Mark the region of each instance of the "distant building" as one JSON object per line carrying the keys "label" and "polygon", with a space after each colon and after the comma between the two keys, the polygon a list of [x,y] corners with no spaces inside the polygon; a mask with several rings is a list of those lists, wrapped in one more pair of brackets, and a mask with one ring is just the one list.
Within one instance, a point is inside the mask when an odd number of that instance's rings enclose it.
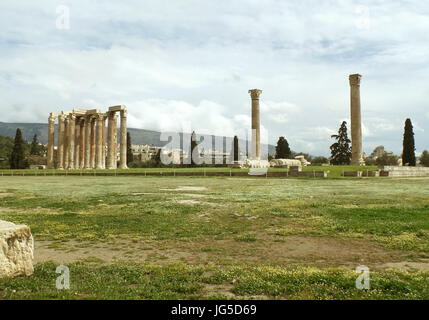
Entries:
{"label": "distant building", "polygon": [[146,145],[131,145],[131,147],[134,157],[138,159],[143,162],[153,159],[161,148],[151,145],[144,144]]}
{"label": "distant building", "polygon": [[376,147],[369,157],[368,158],[375,160],[380,157],[382,157],[385,153],[390,156],[394,154],[393,153],[392,151],[386,151],[384,146],[381,145],[381,146]]}

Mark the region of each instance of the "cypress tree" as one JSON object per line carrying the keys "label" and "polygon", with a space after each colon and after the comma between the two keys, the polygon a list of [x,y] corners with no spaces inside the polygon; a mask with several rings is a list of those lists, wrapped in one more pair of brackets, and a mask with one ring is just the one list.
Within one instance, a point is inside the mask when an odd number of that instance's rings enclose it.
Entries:
{"label": "cypress tree", "polygon": [[233,145],[233,160],[234,162],[238,161],[239,156],[239,152],[238,137],[236,136],[234,136]]}
{"label": "cypress tree", "polygon": [[402,157],[403,165],[414,166],[416,166],[415,147],[413,128],[411,120],[408,118],[405,122],[403,141],[403,152]]}
{"label": "cypress tree", "polygon": [[340,127],[337,135],[332,135],[331,138],[334,138],[338,141],[331,145],[330,149],[331,151],[331,163],[334,165],[349,165],[351,161],[351,156],[352,154],[350,145],[351,141],[348,137],[347,130],[347,122],[343,121]]}
{"label": "cypress tree", "polygon": [[291,154],[291,151],[287,140],[282,136],[280,136],[275,149],[276,149],[276,153],[275,158],[278,159],[286,159],[290,158]]}
{"label": "cypress tree", "polygon": [[421,155],[419,159],[422,166],[429,167],[429,152],[426,150],[424,150]]}
{"label": "cypress tree", "polygon": [[35,134],[32,141],[30,149],[30,155],[36,155],[40,156],[41,154],[41,147],[38,140],[37,134]]}
{"label": "cypress tree", "polygon": [[17,128],[14,142],[14,146],[12,151],[10,155],[10,159],[9,161],[11,169],[24,169],[27,167],[27,163],[25,159],[24,148],[24,141],[22,137],[22,133],[20,128]]}
{"label": "cypress tree", "polygon": [[196,147],[198,150],[197,144],[195,131],[193,131],[191,137],[191,150],[190,154],[191,160],[191,166],[196,166],[196,162],[194,160],[193,152]]}
{"label": "cypress tree", "polygon": [[131,136],[129,132],[127,132],[127,161],[127,165],[133,162],[133,154],[131,144]]}

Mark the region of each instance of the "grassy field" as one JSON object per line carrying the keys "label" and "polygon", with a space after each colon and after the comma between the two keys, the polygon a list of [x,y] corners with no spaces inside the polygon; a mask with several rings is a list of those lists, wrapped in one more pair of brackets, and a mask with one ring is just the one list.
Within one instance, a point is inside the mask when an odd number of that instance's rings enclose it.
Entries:
{"label": "grassy field", "polygon": [[[18,170],[0,169],[0,177],[4,174],[20,176],[31,175],[50,175],[72,173],[76,174],[83,173],[88,174],[115,173],[125,173],[130,174],[134,173],[155,172],[205,172],[248,172],[249,169],[232,168],[224,167],[197,167],[193,168],[131,168],[127,169],[105,170],[54,170],[56,169],[38,170],[32,169]],[[308,166],[301,169],[304,171],[328,171],[328,178],[339,178],[344,171],[355,171],[359,170],[364,171],[376,171],[378,166]],[[268,168],[268,172],[285,172],[289,169],[279,168]]]}
{"label": "grassy field", "polygon": [[[112,299],[220,298],[295,299],[429,299],[429,178],[402,179],[382,178],[356,179],[271,179],[228,177],[155,177],[124,176],[110,177],[73,176],[0,177],[0,219],[30,225],[35,239],[35,271],[34,276],[0,280],[0,298],[11,299],[23,298]],[[68,265],[71,275],[71,290],[55,289],[56,267],[60,264]],[[357,290],[355,267],[365,265],[370,268],[371,286],[370,290]]]}

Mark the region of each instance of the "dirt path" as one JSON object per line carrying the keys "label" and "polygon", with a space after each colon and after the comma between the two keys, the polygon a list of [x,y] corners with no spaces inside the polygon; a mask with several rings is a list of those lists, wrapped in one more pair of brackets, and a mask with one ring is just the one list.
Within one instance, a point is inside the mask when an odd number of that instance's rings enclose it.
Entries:
{"label": "dirt path", "polygon": [[367,265],[370,269],[381,270],[389,268],[407,270],[429,270],[429,259],[421,259],[410,261],[404,257],[404,253],[396,250],[389,250],[365,240],[356,240],[301,236],[288,236],[281,242],[275,241],[239,242],[233,239],[219,240],[180,241],[136,242],[124,240],[118,240],[114,244],[102,243],[80,243],[73,241],[60,244],[49,241],[35,241],[35,263],[51,260],[58,263],[69,263],[82,260],[95,261],[102,263],[111,263],[117,261],[147,262],[161,264],[176,261],[181,261],[188,264],[198,264],[213,263],[217,264],[230,263],[268,264],[283,265],[305,265],[323,268],[332,267],[343,267],[353,269],[360,265]]}

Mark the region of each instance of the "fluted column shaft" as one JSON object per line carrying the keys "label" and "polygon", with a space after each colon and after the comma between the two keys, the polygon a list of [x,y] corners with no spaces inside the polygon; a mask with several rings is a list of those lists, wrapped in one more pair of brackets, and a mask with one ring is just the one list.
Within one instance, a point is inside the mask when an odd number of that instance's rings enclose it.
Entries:
{"label": "fluted column shaft", "polygon": [[77,118],[75,121],[75,141],[74,160],[74,169],[79,169],[80,161],[80,118]]}
{"label": "fluted column shaft", "polygon": [[79,141],[80,146],[80,150],[79,160],[80,158],[79,165],[79,169],[83,169],[85,165],[85,140],[86,142],[85,135],[85,125],[86,121],[85,117],[82,117],[79,124],[80,134],[80,143]]}
{"label": "fluted column shaft", "polygon": [[116,150],[117,138],[116,134],[117,130],[117,117],[115,112],[109,112],[108,121],[108,140],[107,161],[107,168],[110,169],[116,169]]}
{"label": "fluted column shaft", "polygon": [[54,153],[55,133],[55,118],[51,113],[48,120],[48,138],[47,159],[47,168],[49,169],[53,169],[54,167]]}
{"label": "fluted column shaft", "polygon": [[351,129],[352,151],[352,156],[351,165],[364,165],[362,143],[362,136],[361,113],[360,90],[360,82],[362,76],[358,74],[354,74],[349,76],[350,88],[351,112]]}
{"label": "fluted column shaft", "polygon": [[57,155],[58,169],[64,169],[64,151],[65,125],[65,120],[63,115],[59,115],[58,118],[58,146]]}
{"label": "fluted column shaft", "polygon": [[103,115],[102,122],[102,156],[101,163],[102,169],[105,169],[106,167],[106,117],[107,116]]}
{"label": "fluted column shaft", "polygon": [[91,124],[90,145],[90,166],[91,168],[95,168],[95,138],[96,134],[95,129],[96,120],[95,117],[92,117],[90,126]]}
{"label": "fluted column shaft", "polygon": [[120,132],[120,163],[119,167],[122,169],[126,169],[127,167],[127,112],[126,110],[122,110],[121,112],[120,110],[120,114],[121,120],[120,118],[121,123]]}
{"label": "fluted column shaft", "polygon": [[96,136],[95,153],[96,165],[96,169],[102,169],[102,129],[103,127],[102,123],[103,119],[103,115],[99,114],[98,113],[96,120],[97,121],[96,128]]}
{"label": "fluted column shaft", "polygon": [[252,105],[252,124],[251,122],[252,128],[252,158],[256,159],[260,159],[260,110],[259,99],[260,95],[263,91],[258,89],[252,89],[254,90],[249,90],[250,95],[251,93]]}
{"label": "fluted column shaft", "polygon": [[88,115],[85,119],[85,159],[84,168],[86,169],[90,169],[91,167],[91,117],[89,116]]}
{"label": "fluted column shaft", "polygon": [[73,169],[75,168],[74,163],[75,143],[75,128],[76,116],[72,113],[69,117],[69,131],[68,148],[69,154],[68,165],[68,169]]}
{"label": "fluted column shaft", "polygon": [[68,169],[69,163],[69,149],[70,143],[69,145],[70,135],[70,120],[68,116],[66,114],[65,119],[64,138],[64,142],[63,163],[63,167],[64,169]]}

